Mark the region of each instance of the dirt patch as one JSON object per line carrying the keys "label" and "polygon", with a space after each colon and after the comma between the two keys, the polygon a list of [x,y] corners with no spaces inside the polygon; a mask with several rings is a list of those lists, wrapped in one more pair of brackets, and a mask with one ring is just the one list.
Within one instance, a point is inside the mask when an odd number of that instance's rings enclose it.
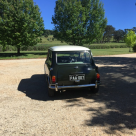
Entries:
{"label": "dirt patch", "polygon": [[136,54],[130,54],[126,55],[118,55],[98,57],[94,57],[96,63],[99,67],[99,69],[101,76],[101,83],[100,92],[96,95],[92,94],[89,89],[82,89],[70,90],[59,93],[59,91],[54,98],[49,98],[47,94],[47,85],[45,81],[44,70],[44,65],[45,59],[11,60],[0,60],[0,128],[0,135],[23,135],[27,136],[52,135],[62,136],[67,135],[69,136],[78,135],[84,136],[89,135],[93,136],[114,134],[115,135],[136,135],[136,71]]}

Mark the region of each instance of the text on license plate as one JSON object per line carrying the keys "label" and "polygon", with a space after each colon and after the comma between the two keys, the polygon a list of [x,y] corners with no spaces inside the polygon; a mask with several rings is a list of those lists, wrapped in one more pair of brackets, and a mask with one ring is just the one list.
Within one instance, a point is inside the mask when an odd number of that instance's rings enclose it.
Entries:
{"label": "text on license plate", "polygon": [[70,81],[77,80],[85,80],[85,75],[69,75],[69,79]]}

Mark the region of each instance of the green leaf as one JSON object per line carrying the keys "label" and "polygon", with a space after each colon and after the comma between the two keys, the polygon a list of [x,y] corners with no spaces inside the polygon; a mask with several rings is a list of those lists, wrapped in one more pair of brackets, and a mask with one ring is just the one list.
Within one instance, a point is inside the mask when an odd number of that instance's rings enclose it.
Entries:
{"label": "green leaf", "polygon": [[0,8],[2,12],[0,12],[0,40],[3,47],[5,48],[6,44],[14,46],[18,48],[19,50],[22,46],[26,47],[30,45],[32,45],[30,46],[36,45],[39,40],[36,40],[43,34],[44,26],[43,20],[41,16],[41,14],[37,5],[34,4],[33,0],[10,0],[4,1],[6,0],[1,0]]}
{"label": "green leaf", "polygon": [[54,37],[58,39],[59,40],[67,42],[68,44],[81,45],[91,43],[94,39],[98,38],[101,39],[105,28],[107,23],[107,19],[104,16],[104,11],[102,3],[97,0],[57,0],[56,3],[55,12],[53,17],[52,18],[52,22],[54,25]]}

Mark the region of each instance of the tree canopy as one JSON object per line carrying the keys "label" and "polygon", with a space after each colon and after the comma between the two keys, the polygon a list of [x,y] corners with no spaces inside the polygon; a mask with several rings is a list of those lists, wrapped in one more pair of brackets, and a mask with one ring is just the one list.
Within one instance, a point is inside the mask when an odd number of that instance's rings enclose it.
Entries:
{"label": "tree canopy", "polygon": [[125,42],[128,46],[128,47],[132,48],[130,47],[134,47],[133,46],[136,42],[136,36],[134,31],[132,30],[130,30],[125,37]]}
{"label": "tree canopy", "polygon": [[103,39],[104,40],[108,41],[109,42],[112,37],[114,33],[115,29],[112,25],[107,25],[104,32]]}
{"label": "tree canopy", "polygon": [[120,29],[114,32],[114,38],[118,43],[120,40],[124,40],[125,32],[122,30]]}
{"label": "tree canopy", "polygon": [[20,53],[20,48],[23,47],[32,46],[40,42],[40,37],[43,33],[44,28],[43,19],[41,18],[41,14],[38,6],[34,4],[33,0],[0,0],[0,10],[1,8],[0,17],[0,39],[1,43],[0,44],[5,48],[7,44],[9,45],[16,46],[17,48],[18,53]]}
{"label": "tree canopy", "polygon": [[98,38],[96,39],[102,38],[103,33],[107,23],[107,19],[104,17],[105,13],[103,8],[103,4],[97,0],[57,0],[56,2],[55,13],[53,17],[52,18],[52,22],[54,25],[54,37],[63,42],[64,41],[69,44],[77,45],[81,45],[91,43],[94,39]]}
{"label": "tree canopy", "polygon": [[49,35],[53,35],[53,33],[54,35],[53,30],[51,30],[45,29],[43,35],[43,36],[48,37]]}

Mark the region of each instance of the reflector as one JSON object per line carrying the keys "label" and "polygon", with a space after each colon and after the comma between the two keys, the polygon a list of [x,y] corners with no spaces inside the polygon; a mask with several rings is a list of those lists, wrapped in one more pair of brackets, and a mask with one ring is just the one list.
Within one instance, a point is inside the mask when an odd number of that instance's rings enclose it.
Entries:
{"label": "reflector", "polygon": [[96,75],[97,80],[100,80],[100,74],[98,72]]}
{"label": "reflector", "polygon": [[52,76],[52,83],[55,83],[56,81],[56,77],[54,76]]}

